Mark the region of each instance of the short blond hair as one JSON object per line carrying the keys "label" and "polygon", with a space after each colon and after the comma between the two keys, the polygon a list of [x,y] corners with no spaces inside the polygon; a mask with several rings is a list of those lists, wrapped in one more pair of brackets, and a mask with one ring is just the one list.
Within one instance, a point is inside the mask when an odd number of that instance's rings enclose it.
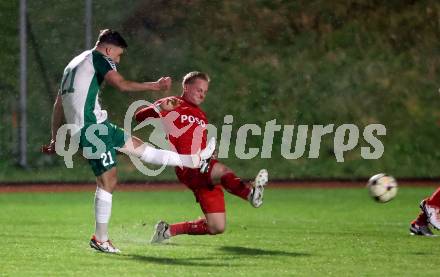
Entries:
{"label": "short blond hair", "polygon": [[186,74],[183,78],[182,85],[191,84],[197,79],[201,79],[207,81],[209,84],[210,80],[210,77],[205,73],[197,71],[193,71]]}

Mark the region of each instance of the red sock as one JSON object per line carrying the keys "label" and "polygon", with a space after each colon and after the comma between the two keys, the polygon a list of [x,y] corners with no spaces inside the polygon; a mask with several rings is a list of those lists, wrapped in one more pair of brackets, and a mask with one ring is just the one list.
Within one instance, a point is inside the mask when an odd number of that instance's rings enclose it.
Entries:
{"label": "red sock", "polygon": [[170,230],[171,236],[174,236],[182,234],[195,235],[203,235],[210,234],[208,230],[206,219],[201,219],[193,221],[177,223],[170,225]]}
{"label": "red sock", "polygon": [[245,200],[248,200],[248,196],[251,192],[251,188],[250,188],[243,183],[240,178],[239,178],[233,173],[231,172],[226,174],[221,177],[221,183],[224,188],[230,193],[235,195]]}
{"label": "red sock", "polygon": [[440,207],[440,187],[428,198],[427,202],[429,205],[433,205],[439,207]]}
{"label": "red sock", "polygon": [[425,213],[424,212],[420,212],[417,218],[413,221],[410,223],[414,224],[414,223],[420,226],[428,225],[427,217]]}

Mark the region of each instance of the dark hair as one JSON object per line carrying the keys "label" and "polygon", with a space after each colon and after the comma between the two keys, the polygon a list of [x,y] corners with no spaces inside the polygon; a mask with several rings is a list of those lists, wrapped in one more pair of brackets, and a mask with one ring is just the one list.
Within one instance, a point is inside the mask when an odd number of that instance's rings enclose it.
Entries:
{"label": "dark hair", "polygon": [[97,40],[96,45],[99,45],[103,43],[111,44],[112,45],[126,49],[128,46],[126,42],[122,36],[116,31],[109,29],[104,29],[106,30],[101,30]]}
{"label": "dark hair", "polygon": [[207,81],[209,84],[210,80],[208,74],[202,72],[194,71],[186,74],[183,78],[182,84],[184,85],[187,84],[191,84],[197,79],[201,79]]}

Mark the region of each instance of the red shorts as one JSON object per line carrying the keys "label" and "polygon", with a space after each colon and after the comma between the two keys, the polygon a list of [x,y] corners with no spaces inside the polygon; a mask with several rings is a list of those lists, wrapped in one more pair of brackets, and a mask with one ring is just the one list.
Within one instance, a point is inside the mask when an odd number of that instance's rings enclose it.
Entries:
{"label": "red shorts", "polygon": [[207,173],[200,173],[199,169],[183,168],[183,169],[176,167],[175,171],[179,181],[186,185],[190,189],[192,190],[195,196],[196,200],[200,205],[203,212],[206,213],[225,213],[225,204],[223,191],[221,185],[214,185],[210,176],[213,167],[218,161],[214,159],[211,161],[209,169]]}
{"label": "red shorts", "polygon": [[199,204],[204,214],[209,213],[225,213],[225,206],[224,195],[223,191],[222,186],[216,185],[211,188],[200,188],[196,190],[193,190],[196,200]]}

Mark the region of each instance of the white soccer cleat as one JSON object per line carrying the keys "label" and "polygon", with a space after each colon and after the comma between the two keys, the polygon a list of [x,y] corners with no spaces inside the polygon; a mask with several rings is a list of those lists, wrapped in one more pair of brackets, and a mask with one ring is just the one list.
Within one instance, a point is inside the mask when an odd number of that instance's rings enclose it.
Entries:
{"label": "white soccer cleat", "polygon": [[115,254],[116,253],[120,253],[121,251],[113,245],[111,241],[109,240],[102,242],[98,241],[95,236],[93,236],[90,241],[89,246],[90,244],[90,247],[102,252]]}
{"label": "white soccer cleat", "polygon": [[268,181],[268,173],[266,169],[261,169],[257,175],[253,183],[253,187],[249,200],[252,206],[256,208],[260,207],[263,203],[263,199],[264,189]]}
{"label": "white soccer cleat", "polygon": [[426,200],[424,200],[420,203],[420,207],[422,210],[426,215],[429,222],[435,229],[440,230],[440,208],[432,205],[427,204]]}
{"label": "white soccer cleat", "polygon": [[215,137],[212,137],[209,141],[205,149],[202,150],[199,154],[200,160],[199,164],[200,170],[201,173],[205,173],[208,172],[209,168],[209,165],[213,154],[214,154],[216,146],[216,141]]}
{"label": "white soccer cleat", "polygon": [[155,226],[155,231],[150,241],[150,243],[160,243],[170,238],[169,231],[169,224],[164,221],[159,221]]}

